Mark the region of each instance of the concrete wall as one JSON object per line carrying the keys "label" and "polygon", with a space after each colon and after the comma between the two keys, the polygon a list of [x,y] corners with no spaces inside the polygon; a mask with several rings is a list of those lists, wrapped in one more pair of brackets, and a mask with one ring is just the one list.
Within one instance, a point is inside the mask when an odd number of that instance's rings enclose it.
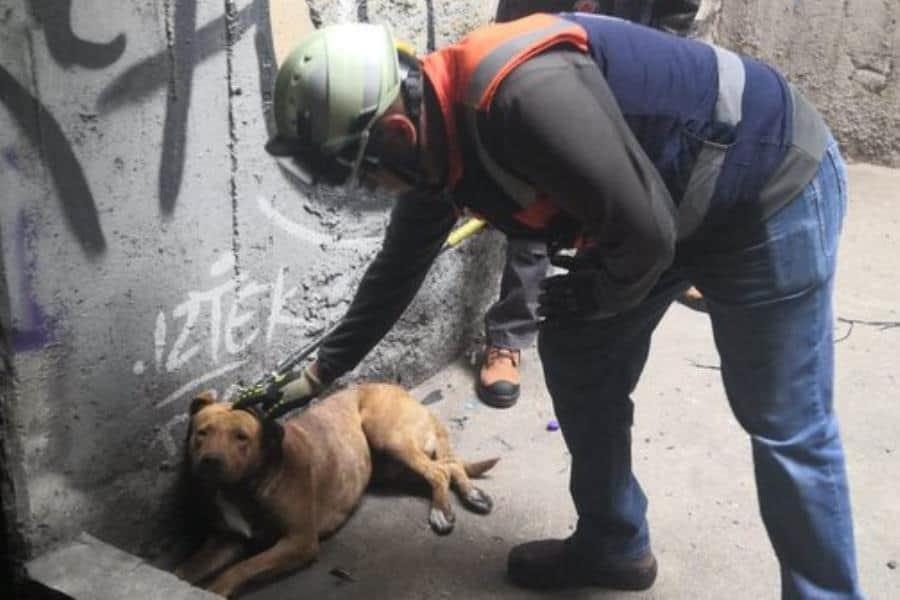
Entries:
{"label": "concrete wall", "polygon": [[779,67],[822,111],[848,157],[857,160],[898,167],[900,163],[900,52],[900,3],[895,0],[845,0],[839,1],[803,0],[704,0],[700,16],[700,31],[722,45],[758,57]]}
{"label": "concrete wall", "polygon": [[[423,51],[487,20],[494,7],[478,1],[358,1],[303,2],[295,0],[76,0],[0,0],[0,234],[5,277],[2,296],[11,316],[0,330],[10,332],[17,380],[3,388],[4,451],[11,453],[12,486],[3,486],[7,510],[34,552],[85,529],[104,540],[140,552],[160,532],[158,505],[172,482],[184,434],[187,402],[193,392],[211,386],[222,392],[239,378],[253,379],[297,347],[309,342],[342,315],[365,266],[379,245],[391,198],[366,196],[352,203],[332,189],[308,190],[295,183],[263,152],[274,54],[282,55],[315,21],[386,20]],[[495,295],[502,247],[490,233],[439,259],[420,295],[396,329],[352,376],[379,376],[415,383],[458,355],[480,329],[481,313]]]}

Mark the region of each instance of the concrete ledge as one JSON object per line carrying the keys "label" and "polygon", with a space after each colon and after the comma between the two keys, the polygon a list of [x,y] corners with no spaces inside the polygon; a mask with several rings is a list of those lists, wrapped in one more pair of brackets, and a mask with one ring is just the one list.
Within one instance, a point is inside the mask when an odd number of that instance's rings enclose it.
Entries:
{"label": "concrete ledge", "polygon": [[34,559],[25,565],[30,578],[47,587],[65,594],[76,600],[120,600],[124,598],[138,598],[145,600],[213,600],[221,597],[190,585],[171,574],[156,568],[136,557],[82,532],[76,540]]}

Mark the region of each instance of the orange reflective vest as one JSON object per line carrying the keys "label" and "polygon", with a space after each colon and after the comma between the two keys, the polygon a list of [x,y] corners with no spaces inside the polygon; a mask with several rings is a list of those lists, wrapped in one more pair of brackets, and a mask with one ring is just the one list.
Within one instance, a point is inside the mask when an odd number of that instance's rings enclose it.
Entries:
{"label": "orange reflective vest", "polygon": [[460,135],[470,135],[479,160],[498,185],[515,201],[520,209],[511,217],[530,228],[539,230],[550,223],[559,210],[546,196],[496,163],[490,156],[479,138],[476,121],[479,112],[489,110],[495,94],[505,76],[524,61],[553,46],[568,45],[588,52],[588,37],[584,29],[571,21],[545,14],[535,14],[519,20],[480,28],[456,43],[428,55],[423,59],[423,70],[433,87],[444,120],[446,131],[449,188],[453,189],[463,176]]}

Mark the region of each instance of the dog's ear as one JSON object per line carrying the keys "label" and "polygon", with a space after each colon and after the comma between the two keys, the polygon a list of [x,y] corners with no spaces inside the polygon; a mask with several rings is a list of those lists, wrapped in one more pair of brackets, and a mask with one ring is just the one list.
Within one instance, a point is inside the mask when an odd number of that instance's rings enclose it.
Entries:
{"label": "dog's ear", "polygon": [[274,419],[263,418],[261,421],[262,430],[261,435],[263,456],[269,461],[275,462],[281,459],[282,445],[284,434],[284,430],[282,424],[278,421]]}
{"label": "dog's ear", "polygon": [[205,390],[193,398],[191,401],[189,409],[189,414],[192,416],[205,407],[216,402],[216,392],[213,390]]}

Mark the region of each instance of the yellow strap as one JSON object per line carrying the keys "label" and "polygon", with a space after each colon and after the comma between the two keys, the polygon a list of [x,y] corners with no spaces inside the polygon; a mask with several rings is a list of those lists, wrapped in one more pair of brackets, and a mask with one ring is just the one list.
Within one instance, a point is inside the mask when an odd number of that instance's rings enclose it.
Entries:
{"label": "yellow strap", "polygon": [[449,234],[444,247],[454,247],[467,238],[483,229],[488,224],[485,220],[473,217],[468,219],[465,223],[454,230]]}
{"label": "yellow strap", "polygon": [[412,56],[416,56],[416,51],[414,46],[410,42],[403,40],[396,39],[395,42],[395,48]]}

